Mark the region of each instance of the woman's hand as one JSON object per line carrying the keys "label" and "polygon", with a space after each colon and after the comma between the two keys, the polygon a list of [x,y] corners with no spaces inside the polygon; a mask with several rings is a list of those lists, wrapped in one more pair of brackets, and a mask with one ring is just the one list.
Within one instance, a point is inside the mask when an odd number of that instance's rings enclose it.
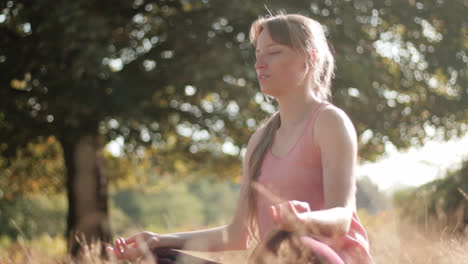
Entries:
{"label": "woman's hand", "polygon": [[147,254],[151,254],[151,249],[157,247],[160,243],[160,239],[158,235],[154,233],[145,231],[145,232],[138,233],[126,239],[122,238],[116,239],[114,247],[110,246],[106,248],[109,254],[113,254],[119,259],[133,259],[141,257]]}
{"label": "woman's hand", "polygon": [[308,203],[294,200],[288,201],[280,204],[274,205],[270,207],[270,212],[272,216],[273,220],[280,230],[281,229],[287,231],[293,231],[304,226],[305,222],[303,218],[303,213],[309,212],[311,211]]}

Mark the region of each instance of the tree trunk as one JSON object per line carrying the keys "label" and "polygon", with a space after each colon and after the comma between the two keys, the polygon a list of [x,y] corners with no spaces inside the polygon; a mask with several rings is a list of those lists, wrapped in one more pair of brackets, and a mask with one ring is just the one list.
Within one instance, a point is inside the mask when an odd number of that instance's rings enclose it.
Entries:
{"label": "tree trunk", "polygon": [[67,226],[68,248],[69,252],[74,256],[78,255],[82,249],[85,243],[88,244],[98,240],[108,242],[111,237],[109,225],[107,184],[102,153],[102,145],[97,135],[85,136],[77,139],[62,138],[61,141],[63,148],[67,171],[68,213]]}

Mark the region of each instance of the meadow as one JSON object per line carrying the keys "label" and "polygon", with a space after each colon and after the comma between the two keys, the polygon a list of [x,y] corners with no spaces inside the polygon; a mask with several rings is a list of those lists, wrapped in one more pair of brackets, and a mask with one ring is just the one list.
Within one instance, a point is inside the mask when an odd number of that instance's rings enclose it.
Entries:
{"label": "meadow", "polygon": [[[371,248],[371,252],[376,263],[441,264],[453,264],[464,263],[468,257],[468,246],[464,234],[460,233],[459,228],[452,225],[442,225],[430,219],[423,225],[412,224],[396,209],[381,211],[373,215],[369,214],[364,210],[359,210],[359,215],[368,232]],[[66,242],[63,236],[58,235],[53,237],[47,234],[43,234],[33,239],[26,239],[20,235],[17,240],[13,242],[4,237],[0,241],[0,264],[25,263],[31,264],[54,263],[151,263],[151,261],[137,260],[132,262],[118,261],[112,258],[103,258],[100,253],[100,244],[94,244],[90,247],[86,247],[80,260],[72,259],[66,252]],[[189,227],[176,227],[180,230],[192,229],[197,227],[191,226]],[[128,229],[125,233],[131,233],[135,229]]]}

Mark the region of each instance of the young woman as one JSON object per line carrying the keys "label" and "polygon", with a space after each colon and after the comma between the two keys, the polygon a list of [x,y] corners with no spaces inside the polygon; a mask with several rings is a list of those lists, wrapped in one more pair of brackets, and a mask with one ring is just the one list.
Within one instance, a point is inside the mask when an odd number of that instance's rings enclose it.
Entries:
{"label": "young woman", "polygon": [[340,109],[328,102],[334,67],[334,61],[321,26],[318,22],[304,16],[280,14],[266,18],[260,18],[252,24],[250,34],[251,41],[256,49],[256,69],[261,90],[266,95],[272,97],[278,102],[279,110],[259,129],[252,136],[248,144],[243,166],[243,178],[236,211],[231,223],[225,226],[198,231],[169,234],[139,233],[127,239],[116,239],[115,247],[107,249],[120,259],[136,258],[144,255],[143,248],[179,248],[211,251],[245,249],[248,241],[261,241],[274,230],[296,231],[303,246],[325,263],[372,263],[367,236],[356,214],[355,199],[355,169],[357,157],[357,137],[354,127],[347,115]]}

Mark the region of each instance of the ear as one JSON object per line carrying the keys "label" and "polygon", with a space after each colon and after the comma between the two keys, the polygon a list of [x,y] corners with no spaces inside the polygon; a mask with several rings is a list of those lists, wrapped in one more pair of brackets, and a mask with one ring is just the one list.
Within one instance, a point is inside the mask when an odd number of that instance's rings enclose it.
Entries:
{"label": "ear", "polygon": [[313,67],[311,66],[315,65],[316,61],[316,50],[314,49],[310,49],[307,54],[306,62],[306,66],[309,67]]}

